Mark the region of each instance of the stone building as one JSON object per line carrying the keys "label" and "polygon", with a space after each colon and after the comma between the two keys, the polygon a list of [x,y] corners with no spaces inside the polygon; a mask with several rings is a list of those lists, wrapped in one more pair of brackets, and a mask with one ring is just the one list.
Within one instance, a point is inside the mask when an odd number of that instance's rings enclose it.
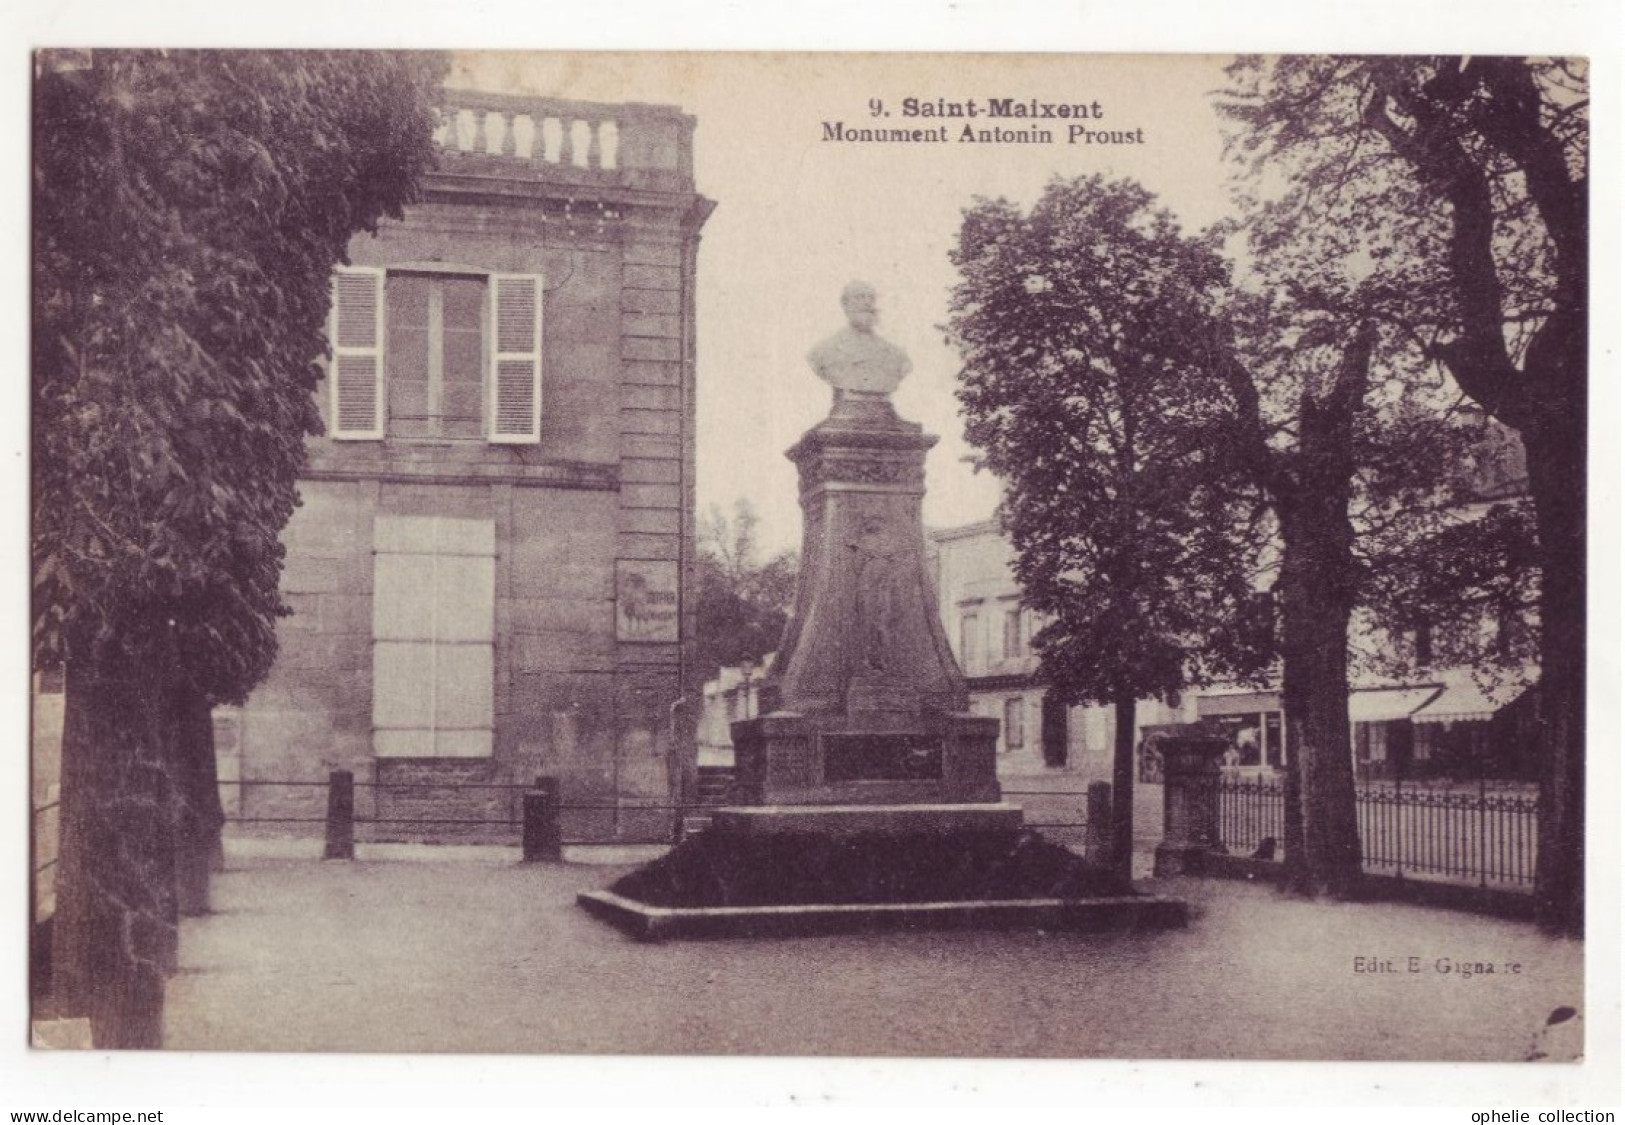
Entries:
{"label": "stone building", "polygon": [[216,719],[228,800],[245,820],[313,813],[322,792],[278,783],[321,781],[335,768],[355,773],[357,810],[377,838],[488,837],[508,830],[427,821],[503,820],[518,807],[514,787],[546,774],[560,778],[567,840],[664,839],[671,833],[671,806],[692,782],[694,742],[678,720],[693,632],[687,580],[693,542],[695,269],[700,230],[714,205],[694,191],[691,118],[674,108],[447,92],[439,137],[445,152],[421,202],[373,236],[357,236],[334,282],[333,354],[320,402],[327,432],[312,441],[301,506],[285,533],[284,595],[294,612],[279,628],[280,654],[273,672],[243,708]]}

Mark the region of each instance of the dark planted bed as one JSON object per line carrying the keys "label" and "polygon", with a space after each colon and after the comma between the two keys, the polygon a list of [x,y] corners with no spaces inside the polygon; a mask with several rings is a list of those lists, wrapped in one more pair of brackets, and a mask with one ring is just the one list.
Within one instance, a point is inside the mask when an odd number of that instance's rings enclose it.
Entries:
{"label": "dark planted bed", "polygon": [[609,888],[620,896],[658,907],[724,907],[823,904],[837,905],[1114,897],[1134,894],[1128,883],[1029,830],[981,832],[853,835],[848,837],[790,832],[745,838],[708,832],[689,839],[665,856],[621,878]]}

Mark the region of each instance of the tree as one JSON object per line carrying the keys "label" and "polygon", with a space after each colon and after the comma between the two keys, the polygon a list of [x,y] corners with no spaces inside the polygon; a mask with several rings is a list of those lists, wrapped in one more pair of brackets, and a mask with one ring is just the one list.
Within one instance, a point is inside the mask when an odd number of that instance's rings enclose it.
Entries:
{"label": "tree", "polygon": [[1489,414],[1517,431],[1527,452],[1539,554],[1540,749],[1544,763],[1535,895],[1543,928],[1578,934],[1584,919],[1585,458],[1588,312],[1588,104],[1583,61],[1500,58],[1325,58],[1245,59],[1233,68],[1226,111],[1243,127],[1237,143],[1281,188],[1267,215],[1275,241],[1288,242],[1340,221],[1375,247],[1366,297],[1383,294],[1367,311],[1406,332]]}
{"label": "tree", "polygon": [[432,100],[443,66],[435,56],[355,53],[97,51],[67,67],[41,55],[34,102],[33,478],[35,666],[66,666],[61,853],[54,955],[56,1001],[69,1014],[89,1014],[98,1046],[157,1046],[163,971],[174,963],[176,842],[197,855],[219,830],[208,708],[243,698],[274,660],[282,529],[294,510],[307,437],[320,427],[313,394],[321,374],[331,277],[352,235],[401,210],[434,160]]}
{"label": "tree", "polygon": [[1173,695],[1216,674],[1257,672],[1268,653],[1259,633],[1248,506],[1212,469],[1211,437],[1233,414],[1229,388],[1206,361],[1216,302],[1229,278],[1215,239],[1183,237],[1171,215],[1137,184],[1096,177],[1052,181],[1027,215],[1006,201],[980,201],[967,211],[951,259],[961,276],[952,298],[949,328],[964,360],[959,393],[969,440],[1006,485],[1000,518],[1015,550],[1015,573],[1026,605],[1049,619],[1035,638],[1043,675],[1066,703],[1107,703],[1115,708],[1113,858],[1123,875],[1131,870],[1135,704],[1140,698]]}
{"label": "tree", "polygon": [[721,668],[753,662],[777,650],[795,594],[797,560],[794,551],[782,552],[761,563],[756,535],[759,519],[748,500],[738,499],[731,522],[716,505],[701,522],[697,563],[697,670],[702,682],[715,676]]}
{"label": "tree", "polygon": [[1219,458],[1255,486],[1273,513],[1279,548],[1276,600],[1287,747],[1284,836],[1287,885],[1301,893],[1351,896],[1359,891],[1362,869],[1349,717],[1351,622],[1357,608],[1370,604],[1383,577],[1438,552],[1433,542],[1468,495],[1453,472],[1473,440],[1458,392],[1437,376],[1436,366],[1385,313],[1396,302],[1367,261],[1394,251],[1395,232],[1362,232],[1359,221],[1340,213],[1292,238],[1280,238],[1275,206],[1242,196],[1240,217],[1225,228],[1244,236],[1248,268],[1225,302],[1213,364],[1232,389],[1236,425]]}
{"label": "tree", "polygon": [[[1214,366],[1226,375],[1238,404],[1235,439],[1228,452],[1247,478],[1256,483],[1274,511],[1280,539],[1279,575],[1276,583],[1283,708],[1288,744],[1284,778],[1284,855],[1289,887],[1301,893],[1352,896],[1362,871],[1348,718],[1349,626],[1360,584],[1351,511],[1358,465],[1357,428],[1369,386],[1376,332],[1362,323],[1351,336],[1298,337],[1275,355],[1280,365],[1243,361],[1234,352],[1223,355]],[[1285,400],[1285,416],[1272,420],[1262,402],[1268,397]]]}

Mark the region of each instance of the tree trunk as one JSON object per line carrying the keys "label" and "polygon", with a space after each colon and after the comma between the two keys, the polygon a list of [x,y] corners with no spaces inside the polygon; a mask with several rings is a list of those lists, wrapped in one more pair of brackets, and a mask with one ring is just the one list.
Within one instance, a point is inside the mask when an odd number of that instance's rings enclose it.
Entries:
{"label": "tree trunk", "polygon": [[1329,513],[1319,497],[1303,498],[1319,518],[1283,521],[1285,541],[1282,575],[1282,630],[1283,700],[1286,725],[1292,731],[1293,763],[1301,821],[1301,845],[1295,858],[1288,840],[1290,888],[1300,893],[1351,897],[1356,891],[1361,873],[1361,848],[1358,830],[1348,713],[1347,652],[1350,607],[1337,575],[1351,566],[1346,555],[1341,568],[1327,555],[1337,553],[1336,537],[1322,530],[1328,518],[1348,524],[1345,507]]}
{"label": "tree trunk", "polygon": [[1111,840],[1111,869],[1126,881],[1133,878],[1134,828],[1133,811],[1135,788],[1134,762],[1137,694],[1131,689],[1118,688],[1114,702],[1114,738]]}
{"label": "tree trunk", "polygon": [[1283,705],[1282,735],[1283,739],[1281,784],[1283,804],[1283,886],[1297,894],[1313,894],[1306,856],[1298,732],[1296,726],[1299,717]]}
{"label": "tree trunk", "polygon": [[186,688],[172,688],[165,696],[165,714],[175,787],[176,901],[180,916],[198,916],[209,912],[209,883],[216,853],[220,848],[224,813],[220,802],[212,714],[207,698]]}
{"label": "tree trunk", "polygon": [[1284,550],[1280,585],[1283,710],[1293,752],[1293,777],[1299,789],[1295,804],[1301,815],[1301,847],[1288,840],[1288,887],[1300,894],[1352,897],[1360,886],[1361,860],[1348,711],[1348,628],[1357,593],[1357,569],[1349,507],[1354,468],[1352,445],[1354,417],[1363,394],[1375,333],[1366,325],[1345,354],[1330,394],[1322,400],[1306,390],[1299,408],[1299,444],[1292,473],[1284,479],[1276,501]]}
{"label": "tree trunk", "polygon": [[1537,517],[1542,573],[1540,600],[1540,676],[1537,713],[1542,769],[1535,893],[1538,922],[1548,932],[1580,936],[1584,928],[1585,834],[1585,756],[1584,733],[1586,649],[1585,536],[1585,449],[1582,423],[1577,434],[1571,418],[1550,427],[1528,425],[1522,432]]}
{"label": "tree trunk", "polygon": [[173,848],[169,789],[156,691],[149,679],[71,663],[67,673],[63,746],[62,843],[54,937],[54,990],[62,1016],[89,1016],[96,1047],[150,1049],[161,1046],[163,982],[174,961],[175,943]]}

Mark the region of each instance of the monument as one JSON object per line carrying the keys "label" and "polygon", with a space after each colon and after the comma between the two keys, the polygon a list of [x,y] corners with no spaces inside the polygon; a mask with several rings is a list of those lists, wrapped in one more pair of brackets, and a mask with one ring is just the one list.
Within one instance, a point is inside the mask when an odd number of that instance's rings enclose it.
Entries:
{"label": "monument", "polygon": [[998,720],[969,714],[966,686],[943,632],[925,557],[921,517],[925,455],[938,439],[897,415],[889,396],[911,369],[906,352],[877,335],[876,290],[855,281],[841,295],[848,326],[813,347],[807,361],[834,392],[831,413],[787,452],[799,471],[804,537],[797,599],[772,672],[762,688],[760,717],[733,724],[736,806],[718,811],[714,824],[722,832],[786,830],[840,832],[1012,829],[1020,824],[1020,808],[1002,803],[995,771]]}
{"label": "monument", "polygon": [[925,455],[937,440],[898,416],[888,397],[911,368],[906,353],[877,335],[876,294],[870,286],[854,281],[841,296],[849,325],[812,348],[808,362],[834,392],[831,412],[787,452],[799,471],[804,540],[796,601],[772,671],[760,690],[760,717],[732,724],[736,774],[729,804],[714,810],[711,826],[602,890],[580,892],[580,907],[640,939],[818,933],[870,928],[1017,927],[1094,930],[1185,925],[1189,911],[1180,901],[1136,894],[1126,880],[1023,827],[1021,808],[1003,802],[996,774],[997,719],[969,714],[966,685],[944,635],[926,562],[921,518]]}

